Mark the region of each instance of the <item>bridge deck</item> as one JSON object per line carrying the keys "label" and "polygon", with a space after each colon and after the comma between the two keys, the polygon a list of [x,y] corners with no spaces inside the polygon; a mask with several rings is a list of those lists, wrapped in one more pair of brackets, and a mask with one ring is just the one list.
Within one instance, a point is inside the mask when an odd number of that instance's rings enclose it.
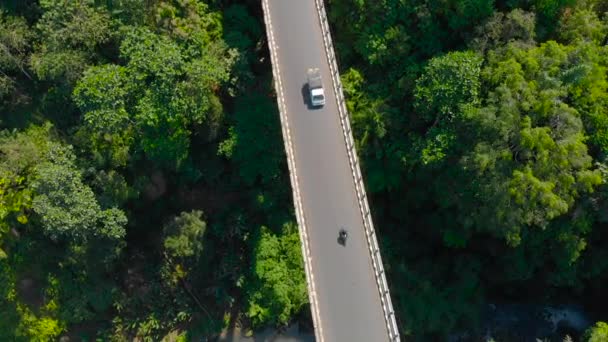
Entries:
{"label": "bridge deck", "polygon": [[[317,310],[320,320],[318,330],[322,332],[322,339],[328,342],[355,341],[372,342],[389,340],[387,327],[375,278],[352,174],[348,158],[334,90],[332,86],[328,60],[324,49],[321,27],[313,0],[268,0],[268,9],[276,51],[275,59],[282,89],[276,91],[284,100],[284,119],[288,120],[298,180],[298,184],[311,257],[310,261],[317,301]],[[327,102],[322,109],[309,109],[305,90],[306,70],[311,67],[317,67],[321,70]],[[339,227],[346,227],[350,233],[345,247],[339,245],[337,240]]]}

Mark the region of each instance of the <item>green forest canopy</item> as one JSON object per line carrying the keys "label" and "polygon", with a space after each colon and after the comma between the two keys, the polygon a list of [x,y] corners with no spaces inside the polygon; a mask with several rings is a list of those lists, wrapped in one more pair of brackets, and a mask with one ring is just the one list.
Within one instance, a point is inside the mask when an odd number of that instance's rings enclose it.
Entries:
{"label": "green forest canopy", "polygon": [[[0,335],[15,341],[52,341],[63,335],[83,339],[157,341],[172,333],[187,341],[212,336],[237,323],[248,329],[310,321],[300,249],[284,152],[268,146],[280,146],[281,135],[259,1],[183,0],[0,1],[0,317]],[[595,317],[606,320],[604,284],[608,283],[607,214],[608,92],[607,67],[608,5],[598,0],[521,1],[331,0],[328,8],[349,109],[402,334],[408,340],[442,339],[451,333],[478,329],[484,304],[499,302],[544,304],[579,303]],[[607,324],[599,322],[583,335],[588,341],[602,341]]]}

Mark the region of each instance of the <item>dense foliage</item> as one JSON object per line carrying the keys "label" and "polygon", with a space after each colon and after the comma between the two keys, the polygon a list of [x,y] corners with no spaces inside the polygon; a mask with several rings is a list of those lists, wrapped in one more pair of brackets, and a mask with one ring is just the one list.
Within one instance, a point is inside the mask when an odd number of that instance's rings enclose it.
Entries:
{"label": "dense foliage", "polygon": [[[173,0],[67,1],[0,1],[0,5],[0,175],[0,339],[16,341],[55,341],[61,336],[84,339],[157,341],[167,336],[196,340],[216,335],[229,326],[256,327],[287,324],[307,306],[307,296],[298,236],[293,216],[284,155],[280,149],[267,150],[282,139],[265,49],[259,4]],[[286,274],[285,283],[276,283]]]}
{"label": "dense foliage", "polygon": [[[591,313],[605,319],[605,308],[596,304],[608,301],[602,288],[608,282],[606,255],[606,134],[608,107],[606,43],[608,31],[605,3],[597,1],[452,1],[400,0],[366,1],[332,0],[329,9],[335,31],[347,100],[363,162],[372,204],[390,269],[389,278],[403,334],[413,340],[441,339],[458,331],[474,331],[480,326],[484,304],[492,303],[581,304]],[[601,324],[592,333],[601,337]]]}
{"label": "dense foliage", "polygon": [[[282,142],[259,1],[187,0],[25,0],[0,3],[0,337],[13,341],[53,341],[65,336],[85,340],[200,340],[234,327],[258,328],[310,321],[299,240],[291,203],[289,177]],[[345,92],[400,328],[405,340],[443,340],[450,333],[477,331],[484,305],[492,303],[580,304],[598,320],[607,320],[605,286],[608,282],[608,160],[608,5],[600,0],[329,0],[328,7]],[[606,323],[598,322],[581,337],[588,341],[604,341],[608,335]]]}

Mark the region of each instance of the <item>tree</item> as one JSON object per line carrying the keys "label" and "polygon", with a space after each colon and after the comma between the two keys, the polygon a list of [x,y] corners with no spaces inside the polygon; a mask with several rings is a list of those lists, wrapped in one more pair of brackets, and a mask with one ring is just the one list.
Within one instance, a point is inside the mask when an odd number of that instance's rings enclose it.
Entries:
{"label": "tree", "polygon": [[[109,296],[112,292],[112,285],[105,278],[105,274],[112,266],[124,244],[122,240],[125,236],[126,216],[122,211],[114,207],[102,210],[97,202],[91,189],[83,183],[81,174],[75,165],[75,158],[70,147],[58,142],[49,124],[39,127],[33,126],[22,132],[4,132],[0,140],[0,170],[5,175],[13,175],[4,195],[3,202],[8,205],[2,213],[2,233],[9,222],[13,229],[12,234],[17,238],[11,243],[17,254],[9,258],[3,266],[7,273],[18,271],[24,263],[33,270],[28,276],[48,280],[43,282],[47,301],[35,314],[17,298],[8,298],[17,323],[15,333],[19,336],[28,336],[32,338],[51,339],[65,329],[64,322],[79,322],[92,316],[95,310],[107,310]],[[45,258],[40,260],[31,258],[33,250],[45,250]],[[19,229],[14,225],[13,219],[25,225]]]}
{"label": "tree", "polygon": [[[480,285],[446,290],[444,286],[426,289],[429,294],[415,297],[443,298],[445,291],[459,293],[468,287],[477,291],[507,283],[520,283],[527,288],[543,283],[545,288],[565,287],[583,290],[585,282],[590,232],[598,227],[594,223],[595,191],[603,181],[601,174],[593,162],[594,155],[588,146],[587,132],[591,121],[590,108],[600,117],[605,105],[600,89],[604,88],[603,61],[597,49],[588,43],[566,46],[550,41],[535,48],[518,40],[488,50],[484,66],[478,74],[479,82],[477,101],[444,100],[454,115],[451,120],[440,119],[419,141],[422,147],[422,163],[409,164],[406,201],[396,201],[395,209],[384,215],[402,222],[411,222],[412,234],[394,233],[399,241],[417,240],[398,251],[409,258],[402,262],[407,282],[419,283],[415,271],[426,256],[417,246],[421,241],[437,255],[429,256],[434,264],[450,264],[453,269],[473,251],[477,258],[492,260],[478,265],[483,268]],[[411,321],[424,320],[417,308],[425,307],[429,321],[458,323],[451,314],[476,316],[472,310],[466,314],[456,306],[446,310],[442,302],[416,302],[405,296],[417,290],[407,289],[400,310]],[[433,283],[452,283],[449,271],[440,271]],[[449,137],[447,148],[437,149],[442,154],[424,153],[434,146],[442,146],[441,136]],[[425,163],[425,157],[441,155],[441,162]],[[597,96],[594,104],[579,101],[579,97]],[[425,331],[442,331],[435,325],[427,325]],[[419,101],[414,109],[423,111],[431,106],[421,106]],[[595,273],[605,267],[601,264],[593,267]],[[396,213],[404,207],[409,209],[407,214]],[[506,247],[499,243],[500,239],[507,242]],[[453,261],[447,261],[444,256],[448,254]],[[472,285],[478,277],[470,277]],[[435,93],[427,90],[428,98]],[[410,128],[409,135],[418,133]],[[401,194],[393,193],[394,199]]]}
{"label": "tree", "polygon": [[17,272],[11,268],[11,262],[4,260],[0,260],[0,294],[0,314],[3,318],[0,322],[0,333],[3,337],[12,341],[39,341],[43,342],[56,340],[61,333],[67,329],[65,323],[57,318],[58,307],[53,294],[49,292],[45,293],[48,299],[47,302],[34,310],[28,305],[20,300],[19,296],[14,295],[18,293],[17,278]]}
{"label": "tree", "polygon": [[220,38],[222,27],[220,20],[220,16],[218,12],[209,11],[209,5],[204,2],[193,0],[169,0],[160,2],[154,10],[153,15],[155,26],[160,32],[166,33],[176,41],[181,41],[198,46],[207,46],[211,43],[216,41]]}
{"label": "tree", "polygon": [[[464,168],[475,172],[478,180],[469,191],[480,194],[489,207],[482,206],[477,210],[467,211],[479,213],[473,215],[478,226],[505,227],[510,243],[519,244],[519,231],[523,225],[545,227],[552,219],[564,214],[574,205],[575,200],[580,194],[592,192],[594,187],[601,181],[598,171],[592,169],[592,159],[587,153],[583,125],[577,110],[566,103],[567,91],[559,79],[546,79],[561,71],[551,65],[564,65],[568,57],[568,50],[554,43],[547,43],[536,49],[524,50],[511,46],[507,54],[492,54],[488,66],[483,72],[484,78],[490,87],[497,87],[489,93],[488,106],[470,111],[467,116],[478,124],[480,142],[462,159]],[[535,80],[543,86],[531,88],[528,80]]]}
{"label": "tree", "polygon": [[0,252],[0,259],[6,257],[7,248],[13,237],[19,235],[19,228],[28,222],[29,210],[32,204],[32,193],[29,181],[32,177],[33,171],[37,163],[44,159],[48,147],[50,126],[46,125],[41,127],[33,126],[22,132],[12,132],[4,131],[0,132]]}
{"label": "tree", "polygon": [[606,38],[608,30],[608,24],[604,21],[600,20],[595,12],[589,9],[576,8],[573,12],[562,16],[559,29],[559,35],[562,40],[568,43],[573,43],[579,40],[592,42],[598,45],[603,44]]}
{"label": "tree", "polygon": [[361,73],[355,69],[350,69],[342,74],[342,79],[346,101],[347,109],[351,116],[353,135],[357,138],[355,142],[357,151],[362,158],[362,165],[365,176],[368,192],[378,192],[396,188],[401,184],[402,180],[400,172],[403,168],[405,161],[404,148],[398,139],[392,139],[388,129],[398,129],[393,108],[388,105],[386,100],[375,98],[365,89],[366,81]]}
{"label": "tree", "polygon": [[536,26],[535,14],[531,12],[527,12],[520,9],[514,9],[506,14],[499,12],[495,12],[493,16],[483,25],[476,29],[476,36],[470,43],[471,48],[477,51],[484,52],[504,45],[516,41],[526,46],[532,46],[535,44]]}
{"label": "tree", "polygon": [[531,2],[538,16],[540,24],[541,35],[547,35],[553,32],[555,28],[558,21],[559,16],[563,13],[564,9],[574,6],[576,4],[576,0],[535,0]]}
{"label": "tree", "polygon": [[596,324],[585,331],[583,339],[588,342],[598,342],[605,341],[608,337],[608,324],[601,322],[596,322]]}
{"label": "tree", "polygon": [[149,22],[151,13],[149,12],[150,8],[149,3],[143,2],[140,0],[111,0],[105,2],[105,6],[112,17],[120,21],[122,25],[121,26],[131,25],[136,26],[143,26]]}
{"label": "tree", "polygon": [[86,129],[92,133],[93,140],[101,143],[118,165],[123,165],[135,132],[139,133],[138,146],[152,160],[164,166],[178,168],[187,157],[192,127],[205,123],[209,128],[217,127],[221,119],[221,106],[216,94],[217,88],[228,79],[229,69],[235,57],[221,44],[211,44],[191,55],[187,47],[183,48],[169,39],[141,28],[130,30],[121,45],[121,56],[128,61],[125,67],[108,65],[90,69],[74,91],[75,101],[85,113]]}
{"label": "tree", "polygon": [[202,219],[203,211],[196,210],[189,212],[183,212],[164,227],[163,231],[165,236],[163,244],[167,256],[173,259],[179,260],[188,258],[197,259],[203,250],[203,245],[202,238],[206,229],[206,224]]}
{"label": "tree", "polygon": [[[257,189],[236,192],[227,188],[241,185],[237,169],[216,158],[218,137],[227,137],[227,127],[238,120],[225,121],[223,103],[239,91],[256,92],[258,84],[245,83],[235,77],[253,77],[247,71],[236,74],[233,67],[240,55],[223,42],[225,18],[238,25],[230,29],[233,36],[249,39],[240,46],[249,58],[240,60],[244,69],[254,62],[263,84],[268,83],[265,60],[257,42],[263,41],[260,19],[246,14],[238,4],[227,17],[207,0],[168,0],[156,1],[122,0],[94,1],[27,0],[16,2],[2,2],[1,7],[12,12],[0,18],[0,43],[9,48],[11,58],[0,48],[0,74],[10,79],[11,89],[0,98],[4,126],[24,127],[6,119],[11,114],[39,124],[50,120],[55,124],[0,133],[0,233],[6,257],[0,263],[0,336],[11,341],[56,340],[63,334],[88,339],[119,340],[131,338],[162,340],[166,332],[178,327],[198,329],[201,339],[220,332],[225,323],[223,315],[227,306],[244,311],[235,286],[242,283],[248,262],[246,221],[238,220],[238,232],[233,238],[218,232],[210,242],[205,235],[206,223],[200,211],[186,212],[173,216],[185,198],[182,181],[187,173],[205,172],[213,182],[186,184],[191,192],[213,215],[213,225],[231,224],[232,214],[214,204],[197,198],[229,191],[225,200],[243,206],[242,198],[257,197],[251,208],[244,207],[242,214],[257,222],[271,211],[279,213],[271,222],[284,221],[289,214],[289,189],[282,186],[282,149],[275,149],[270,156],[250,131],[266,138],[267,127],[273,131],[265,141],[273,145],[272,137],[280,140],[278,118],[270,100],[248,99],[238,105],[242,142],[259,146],[240,145],[243,167]],[[165,197],[133,201],[150,168],[159,169],[172,179]],[[259,156],[267,157],[268,165],[244,165]],[[24,104],[15,99],[24,93],[32,100]],[[165,221],[170,214],[171,221],[155,230],[154,223]],[[129,228],[129,253],[122,253]],[[261,117],[249,115],[258,110],[266,111]],[[237,102],[229,101],[231,115]],[[86,329],[92,323],[102,331]]]}
{"label": "tree", "polygon": [[422,262],[417,262],[401,260],[390,263],[395,265],[394,276],[391,280],[393,284],[399,283],[404,285],[391,288],[395,308],[399,310],[402,324],[400,328],[403,337],[413,341],[422,341],[430,339],[425,333],[430,332],[435,339],[442,340],[448,335],[458,329],[457,327],[464,323],[473,326],[478,322],[483,292],[482,285],[479,280],[480,262],[473,257],[465,257],[455,254],[449,255],[445,254],[437,258],[429,255]]}
{"label": "tree", "polygon": [[97,201],[102,209],[122,207],[130,200],[138,198],[139,192],[133,187],[128,184],[123,175],[118,172],[113,170],[107,171],[102,170],[95,172],[94,177],[91,183],[91,186],[97,196]]}
{"label": "tree", "polygon": [[274,234],[266,227],[261,227],[259,239],[255,243],[253,258],[253,271],[251,283],[248,287],[248,305],[247,314],[252,321],[253,325],[257,327],[265,324],[286,325],[302,308],[308,302],[305,277],[297,227],[292,223],[284,224],[281,235]]}
{"label": "tree", "polygon": [[202,211],[195,210],[190,212],[183,212],[178,216],[174,217],[171,221],[164,226],[163,231],[164,238],[163,243],[164,256],[166,264],[164,266],[163,275],[171,284],[175,285],[181,280],[187,277],[192,268],[198,261],[203,251],[203,239],[206,229],[206,224],[202,218]]}
{"label": "tree", "polygon": [[74,84],[81,74],[96,56],[95,49],[102,44],[106,43],[111,37],[111,26],[109,14],[94,5],[93,1],[87,0],[66,2],[50,0],[42,0],[39,4],[44,12],[36,26],[42,39],[31,59],[32,68],[40,79],[47,80],[54,80],[62,84],[70,86]]}
{"label": "tree", "polygon": [[469,0],[444,0],[443,3],[437,6],[436,10],[446,18],[450,28],[456,31],[473,28],[475,24],[492,15],[494,11],[494,0],[477,0],[473,1]]}
{"label": "tree", "polygon": [[231,4],[224,12],[225,30],[225,37],[224,39],[229,46],[237,48],[239,52],[248,53],[250,57],[254,57],[250,50],[254,47],[256,39],[262,35],[262,27],[259,21],[247,11],[247,7],[241,4]]}
{"label": "tree", "polygon": [[482,58],[474,53],[468,52],[453,52],[444,56],[433,58],[425,68],[424,72],[417,81],[414,95],[416,111],[427,120],[437,122],[441,120],[450,121],[458,114],[462,105],[477,105],[479,102],[480,78]]}
{"label": "tree", "polygon": [[42,244],[49,250],[48,256],[54,280],[51,284],[56,284],[55,297],[62,305],[59,315],[66,322],[77,323],[91,318],[110,307],[115,289],[113,281],[105,274],[112,269],[122,250],[126,233],[127,217],[123,211],[115,207],[102,209],[90,187],[83,183],[81,172],[75,167],[75,157],[70,146],[65,146],[52,141],[45,160],[36,165],[30,187],[33,193],[32,208],[32,220],[36,226],[40,227],[42,234],[50,240],[42,240]]}
{"label": "tree", "polygon": [[269,146],[281,140],[279,116],[271,99],[266,97],[245,95],[237,99],[234,115],[234,126],[230,128],[228,138],[220,144],[218,153],[233,160],[237,165],[239,174],[247,185],[254,185],[259,181],[266,185],[276,179],[280,173],[280,166],[284,157],[282,148],[269,150]]}
{"label": "tree", "polygon": [[48,123],[40,126],[33,125],[22,131],[11,131],[5,130],[0,132],[0,151],[2,155],[0,159],[0,169],[4,172],[29,178],[32,174],[33,170],[38,163],[45,160],[48,154],[49,145],[53,136],[52,125]]}
{"label": "tree", "polygon": [[108,163],[115,167],[123,167],[128,163],[134,140],[134,129],[131,117],[127,110],[127,103],[131,91],[126,68],[115,65],[104,65],[89,68],[78,82],[73,93],[73,100],[84,114],[84,124],[78,136],[83,138],[82,144],[95,155],[102,165]]}
{"label": "tree", "polygon": [[[129,78],[125,67],[110,64],[110,65],[93,66],[86,70],[73,92],[73,98],[75,102],[84,113],[99,110],[118,110],[126,107],[129,93]],[[123,128],[115,125],[114,120],[103,122],[99,122],[92,120],[84,120],[96,129],[100,130],[104,129],[110,131]]]}
{"label": "tree", "polygon": [[32,209],[40,221],[45,234],[54,240],[65,240],[79,244],[85,243],[91,239],[100,238],[120,241],[125,235],[126,217],[122,211],[114,208],[101,210],[91,189],[82,183],[80,172],[73,166],[74,158],[71,149],[55,145],[49,150],[49,160],[40,164],[36,168],[35,178],[32,184],[32,190],[34,194],[32,202]]}
{"label": "tree", "polygon": [[214,137],[222,119],[222,108],[217,93],[219,86],[228,80],[230,68],[236,56],[220,42],[213,42],[197,49],[192,45],[181,46],[165,36],[155,34],[146,29],[138,28],[129,31],[120,47],[122,57],[127,60],[126,66],[106,65],[89,68],[72,93],[74,100],[84,114],[84,125],[80,133],[84,145],[88,144],[102,164],[108,162],[113,166],[125,166],[131,157],[133,147],[138,147],[150,159],[162,166],[179,169],[187,158],[192,130],[204,124],[208,129],[210,138]]}
{"label": "tree", "polygon": [[414,107],[421,118],[432,125],[428,129],[424,140],[416,142],[420,151],[419,159],[425,164],[435,163],[444,160],[446,156],[452,154],[454,146],[457,141],[457,127],[464,119],[466,108],[473,107],[480,103],[479,93],[481,84],[480,79],[482,58],[473,52],[453,52],[443,56],[433,58],[425,68],[424,72],[416,82],[416,87],[414,93]]}
{"label": "tree", "polygon": [[9,16],[0,9],[0,99],[7,103],[6,107],[3,103],[1,108],[7,107],[26,102],[29,100],[27,96],[18,84],[20,78],[32,79],[27,69],[27,61],[31,47],[32,33],[23,18]]}
{"label": "tree", "polygon": [[0,260],[7,257],[6,245],[8,240],[10,240],[10,230],[15,221],[21,224],[26,224],[28,220],[25,212],[31,207],[31,194],[29,190],[22,185],[24,178],[7,175],[0,178]]}

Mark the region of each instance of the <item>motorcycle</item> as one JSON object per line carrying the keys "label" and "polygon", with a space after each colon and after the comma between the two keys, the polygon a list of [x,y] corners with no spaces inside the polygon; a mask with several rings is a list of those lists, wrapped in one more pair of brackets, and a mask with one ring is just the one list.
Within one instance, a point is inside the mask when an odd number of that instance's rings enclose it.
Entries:
{"label": "motorcycle", "polygon": [[345,245],[346,241],[348,237],[348,232],[343,228],[339,230],[338,241],[340,244]]}

